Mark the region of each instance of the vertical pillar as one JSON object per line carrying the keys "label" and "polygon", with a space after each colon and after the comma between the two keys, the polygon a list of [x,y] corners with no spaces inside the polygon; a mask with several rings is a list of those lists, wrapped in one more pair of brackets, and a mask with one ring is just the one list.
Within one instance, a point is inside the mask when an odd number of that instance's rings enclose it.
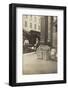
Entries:
{"label": "vertical pillar", "polygon": [[51,48],[53,44],[53,16],[51,16]]}
{"label": "vertical pillar", "polygon": [[47,44],[48,32],[48,16],[42,16],[41,19],[41,33],[40,40],[40,44],[45,45]]}
{"label": "vertical pillar", "polygon": [[53,43],[52,45],[53,41],[53,17],[52,16],[48,16],[48,37],[47,41],[49,46],[52,47]]}
{"label": "vertical pillar", "polygon": [[57,46],[57,25],[56,27],[57,24],[56,17],[53,17],[53,22],[54,22],[53,26],[53,30],[52,41],[52,46],[56,48]]}
{"label": "vertical pillar", "polygon": [[48,40],[48,45],[51,46],[51,16],[48,16],[48,39],[47,42]]}

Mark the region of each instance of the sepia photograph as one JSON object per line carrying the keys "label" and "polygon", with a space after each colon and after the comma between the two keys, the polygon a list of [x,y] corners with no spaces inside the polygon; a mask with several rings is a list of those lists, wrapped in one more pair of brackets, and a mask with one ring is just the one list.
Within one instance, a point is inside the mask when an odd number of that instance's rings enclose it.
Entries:
{"label": "sepia photograph", "polygon": [[22,57],[23,57],[22,60],[22,74],[25,75],[41,74],[50,74],[57,73],[57,62],[58,64],[57,55],[57,25],[58,17],[56,16],[51,16],[35,15],[22,15],[22,27],[23,25],[22,32],[22,46],[23,44]]}

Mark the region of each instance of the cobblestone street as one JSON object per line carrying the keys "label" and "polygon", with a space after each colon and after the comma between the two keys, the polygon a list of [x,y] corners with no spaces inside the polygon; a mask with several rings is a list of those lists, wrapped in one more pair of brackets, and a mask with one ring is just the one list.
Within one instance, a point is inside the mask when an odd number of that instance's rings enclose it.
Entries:
{"label": "cobblestone street", "polygon": [[46,60],[38,59],[37,56],[36,52],[34,52],[30,53],[24,54],[23,59],[23,74],[48,74],[51,73],[49,74],[53,73],[57,73],[57,61],[53,60]]}

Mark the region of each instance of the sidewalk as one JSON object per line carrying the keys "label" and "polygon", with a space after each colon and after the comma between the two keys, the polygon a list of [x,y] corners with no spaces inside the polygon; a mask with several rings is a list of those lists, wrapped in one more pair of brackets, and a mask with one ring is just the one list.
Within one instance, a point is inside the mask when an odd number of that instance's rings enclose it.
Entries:
{"label": "sidewalk", "polygon": [[48,60],[37,59],[37,57],[36,52],[31,52],[33,53],[28,53],[23,55],[23,66],[24,70],[23,68],[23,74],[48,74],[51,73],[49,74],[53,73],[57,73],[57,62],[56,61]]}

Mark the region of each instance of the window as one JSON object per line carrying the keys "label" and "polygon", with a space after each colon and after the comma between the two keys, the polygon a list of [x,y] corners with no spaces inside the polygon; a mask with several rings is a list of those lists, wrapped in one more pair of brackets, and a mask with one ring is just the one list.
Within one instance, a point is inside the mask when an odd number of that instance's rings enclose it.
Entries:
{"label": "window", "polygon": [[38,25],[38,29],[40,30],[40,25]]}
{"label": "window", "polygon": [[30,23],[30,28],[32,28],[32,23]]}
{"label": "window", "polygon": [[27,27],[27,21],[25,21],[25,27]]}
{"label": "window", "polygon": [[34,24],[34,29],[36,29],[36,24]]}

